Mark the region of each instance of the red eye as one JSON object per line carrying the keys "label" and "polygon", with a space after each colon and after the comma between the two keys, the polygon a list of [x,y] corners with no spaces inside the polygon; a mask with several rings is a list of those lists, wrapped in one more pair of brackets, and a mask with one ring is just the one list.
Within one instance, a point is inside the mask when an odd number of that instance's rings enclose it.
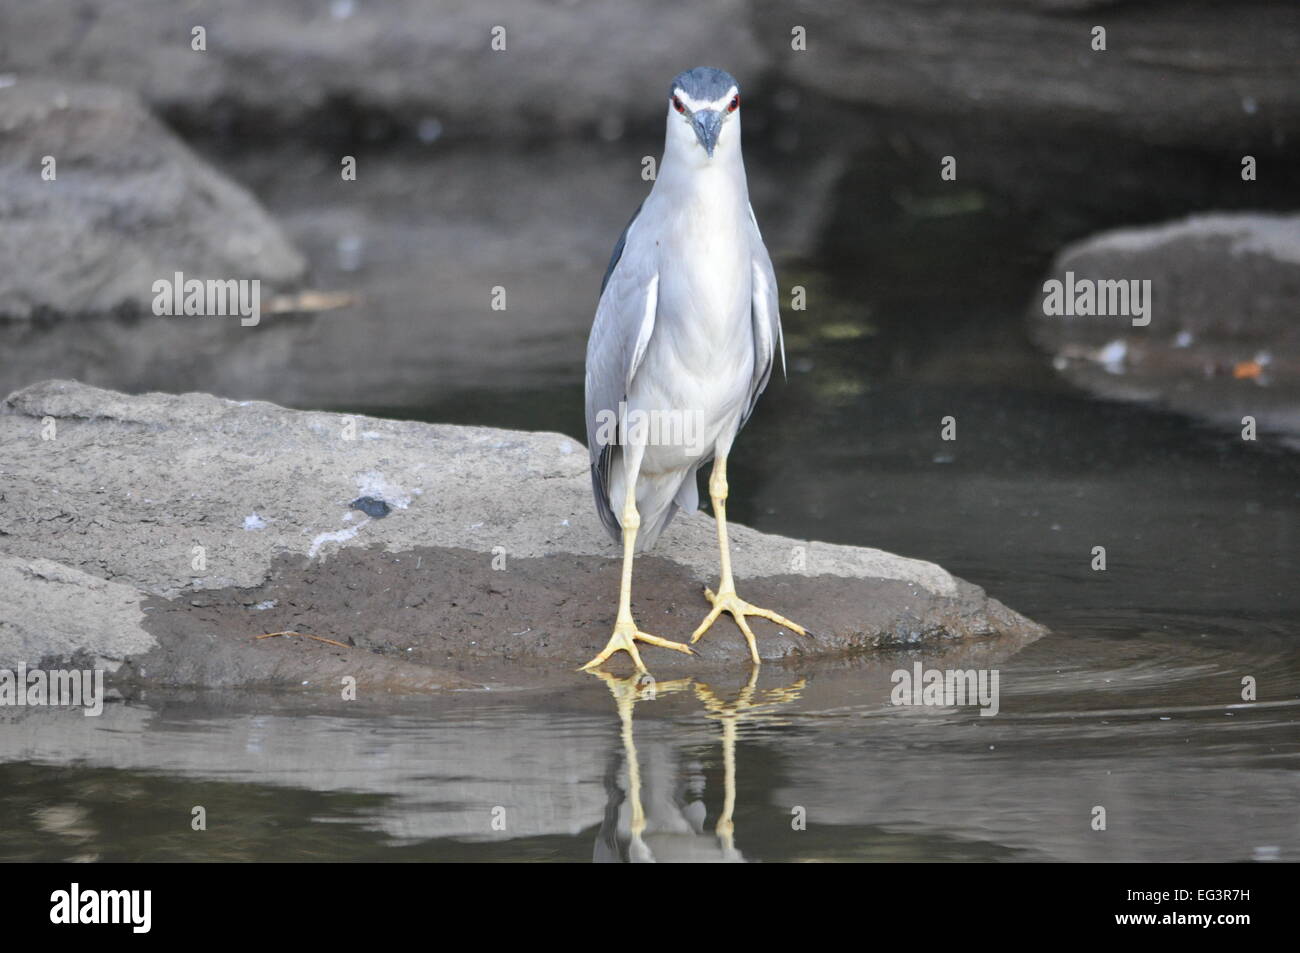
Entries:
{"label": "red eye", "polygon": [[679,113],[684,113],[685,109],[684,105],[678,97],[674,95],[672,99],[672,104],[675,110]]}
{"label": "red eye", "polygon": [[738,94],[733,97],[728,106],[728,112],[734,112],[739,106],[740,102]]}

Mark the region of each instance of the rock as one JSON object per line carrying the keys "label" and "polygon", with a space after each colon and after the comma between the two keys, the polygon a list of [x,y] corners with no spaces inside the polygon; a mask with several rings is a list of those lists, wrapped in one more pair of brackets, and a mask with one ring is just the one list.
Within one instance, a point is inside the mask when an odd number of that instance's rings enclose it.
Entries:
{"label": "rock", "polygon": [[[1158,5],[1127,0],[1000,0],[974,5],[957,0],[916,0],[866,5],[847,0],[758,0],[754,26],[759,36],[788,36],[796,24],[806,29],[807,52],[787,51],[774,62],[782,77],[838,102],[908,114],[995,117],[1029,130],[1068,128],[1086,149],[1089,131],[1123,132],[1145,143],[1231,149],[1246,142],[1285,155],[1279,146],[1300,134],[1300,85],[1295,82],[1296,45],[1300,32],[1300,7],[1286,0],[1255,0],[1234,4]],[[1106,29],[1106,50],[1093,51],[1093,28]]]}
{"label": "rock", "polygon": [[156,646],[156,639],[143,629],[142,592],[131,586],[112,581],[42,558],[18,558],[0,552],[0,668],[12,668],[22,662],[35,663],[46,657],[70,658],[79,655],[109,666],[133,655],[143,654]]}
{"label": "rock", "polygon": [[[190,9],[164,0],[106,0],[89,9],[75,0],[52,0],[41,5],[6,5],[0,12],[0,62],[20,75],[46,72],[53,63],[69,77],[137,89],[152,107],[184,124],[209,128],[253,118],[255,129],[287,126],[318,133],[361,115],[364,125],[396,121],[414,138],[525,134],[533,136],[597,130],[613,138],[628,124],[643,123],[645,102],[666,102],[666,84],[679,70],[703,63],[718,64],[746,76],[758,73],[765,58],[750,26],[745,0],[722,0],[703,8],[686,0],[668,0],[653,5],[499,0],[488,9],[473,0],[401,0],[284,5],[238,0]],[[200,25],[206,30],[206,51],[192,50],[192,29]],[[504,51],[492,49],[494,27],[504,27]]]}
{"label": "rock", "polygon": [[[132,94],[112,88],[23,80],[0,89],[0,175],[7,185],[0,215],[0,317],[21,318],[50,313],[75,315],[150,309],[156,279],[173,279],[175,272],[204,279],[261,279],[267,291],[299,280],[306,264],[248,192],[217,173],[149,115]],[[55,179],[48,181],[42,175],[46,155],[54,158]]]}
{"label": "rock", "polygon": [[[125,676],[156,684],[289,682],[289,672],[339,673],[377,659],[387,667],[374,678],[396,691],[398,666],[412,665],[421,684],[529,683],[564,677],[605,643],[613,618],[620,560],[593,513],[585,448],[563,435],[435,425],[287,410],[264,403],[238,403],[202,394],[130,396],[52,380],[16,392],[0,406],[0,443],[7,447],[0,477],[0,552],[16,560],[49,560],[137,592],[155,648],[129,657]],[[998,635],[1031,640],[1044,630],[934,564],[869,549],[768,536],[734,525],[733,554],[743,595],[802,620],[816,635],[800,638],[759,621],[759,643],[765,657],[795,662],[887,646]],[[640,621],[649,631],[684,637],[704,615],[703,585],[716,582],[715,530],[709,517],[678,517],[653,554],[637,559],[635,602]],[[656,671],[697,671],[742,664],[748,653],[738,631],[722,625],[700,642],[698,659],[649,647],[646,662]],[[51,634],[44,644],[27,637],[16,648],[28,661],[75,648]],[[384,501],[391,512],[379,521],[349,507],[360,496]],[[288,636],[257,640],[259,633],[302,632],[343,646]],[[48,614],[50,632],[69,630],[55,605]]]}
{"label": "rock", "polygon": [[1055,366],[1073,382],[1100,396],[1153,402],[1240,432],[1245,416],[1254,417],[1259,432],[1279,432],[1291,443],[1300,443],[1300,331],[1295,322],[1295,302],[1300,296],[1300,215],[1250,214],[1203,214],[1165,225],[1110,231],[1066,247],[1056,257],[1047,280],[1085,282],[1120,279],[1150,282],[1150,324],[1136,326],[1128,316],[1045,316],[1042,295],[1037,295],[1029,313],[1034,338],[1054,357]]}

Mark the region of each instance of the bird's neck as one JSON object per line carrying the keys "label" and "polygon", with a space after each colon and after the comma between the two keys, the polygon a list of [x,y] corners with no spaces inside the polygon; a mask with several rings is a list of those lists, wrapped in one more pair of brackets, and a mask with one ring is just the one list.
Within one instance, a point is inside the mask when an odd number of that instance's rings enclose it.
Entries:
{"label": "bird's neck", "polygon": [[678,201],[707,200],[714,202],[734,201],[744,207],[748,201],[747,184],[743,162],[738,149],[724,151],[718,150],[711,160],[693,155],[686,157],[666,152],[653,188]]}

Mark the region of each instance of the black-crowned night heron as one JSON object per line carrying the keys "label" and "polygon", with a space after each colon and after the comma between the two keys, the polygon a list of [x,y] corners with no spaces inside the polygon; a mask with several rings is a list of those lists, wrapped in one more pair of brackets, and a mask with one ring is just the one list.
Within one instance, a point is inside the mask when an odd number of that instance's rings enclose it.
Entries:
{"label": "black-crowned night heron", "polygon": [[630,611],[633,553],[651,547],[679,508],[693,513],[698,507],[697,471],[712,459],[709,491],[717,524],[721,571],[718,591],[704,590],[713,607],[691,638],[696,642],[724,611],[732,615],[745,636],[755,665],[760,661],[756,641],[745,616],[760,616],[804,635],[804,629],[775,613],[739,599],[732,576],[725,511],[728,490],[726,461],[734,440],[768,381],[778,349],[784,362],[775,275],[750,205],[741,150],[740,96],[737,81],[725,71],[701,67],[681,73],[671,85],[664,152],[653,187],[616,244],[602,287],[586,357],[586,421],[596,507],[612,538],[623,543],[623,566],[617,618],[609,644],[583,668],[595,668],[619,650],[628,652],[640,673],[645,671],[636,640],[692,655],[690,647],[639,630]]}

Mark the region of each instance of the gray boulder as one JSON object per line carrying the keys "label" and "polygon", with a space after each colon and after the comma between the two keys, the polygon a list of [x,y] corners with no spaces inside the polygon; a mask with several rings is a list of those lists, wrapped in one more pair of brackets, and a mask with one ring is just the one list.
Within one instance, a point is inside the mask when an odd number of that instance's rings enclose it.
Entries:
{"label": "gray boulder", "polygon": [[1199,215],[1164,225],[1110,231],[1066,247],[1057,256],[1045,281],[1084,283],[1119,280],[1150,282],[1149,324],[1136,324],[1128,315],[1045,315],[1042,295],[1036,296],[1029,313],[1032,333],[1067,379],[1100,396],[1152,402],[1236,430],[1243,429],[1243,417],[1254,417],[1258,433],[1275,432],[1291,443],[1300,442],[1300,328],[1296,323],[1296,301],[1300,299],[1300,215],[1245,213]]}
{"label": "gray boulder", "polygon": [[[186,278],[262,280],[265,291],[295,283],[305,271],[305,261],[247,191],[216,172],[151,116],[132,94],[113,88],[23,80],[0,88],[0,177],[6,183],[0,218],[0,317],[25,318],[44,313],[77,315],[149,309],[153,282],[181,272]],[[53,157],[54,179],[46,180],[42,175],[45,157]]]}
{"label": "gray boulder", "polygon": [[[336,681],[340,672],[402,691],[476,683],[533,684],[559,679],[605,644],[615,608],[619,561],[591,506],[586,449],[564,435],[422,424],[292,410],[195,394],[130,396],[53,380],[14,393],[0,407],[0,569],[13,584],[0,599],[0,617],[19,619],[0,644],[0,666],[79,654],[123,659],[119,678],[155,684],[221,685]],[[758,621],[760,647],[767,658],[791,662],[881,647],[1002,635],[1028,641],[1044,630],[934,564],[874,550],[769,536],[735,525],[732,546],[742,594],[805,623],[815,635],[803,638]],[[637,561],[635,609],[645,629],[679,639],[690,633],[707,608],[700,589],[717,581],[713,520],[698,514],[674,522],[654,553]],[[748,659],[740,633],[724,619],[691,659],[651,647],[645,657],[655,673],[731,668]],[[50,562],[66,568],[67,583],[91,589],[112,582],[117,635],[78,646],[91,596],[50,596]],[[317,637],[255,637],[289,630]]]}

